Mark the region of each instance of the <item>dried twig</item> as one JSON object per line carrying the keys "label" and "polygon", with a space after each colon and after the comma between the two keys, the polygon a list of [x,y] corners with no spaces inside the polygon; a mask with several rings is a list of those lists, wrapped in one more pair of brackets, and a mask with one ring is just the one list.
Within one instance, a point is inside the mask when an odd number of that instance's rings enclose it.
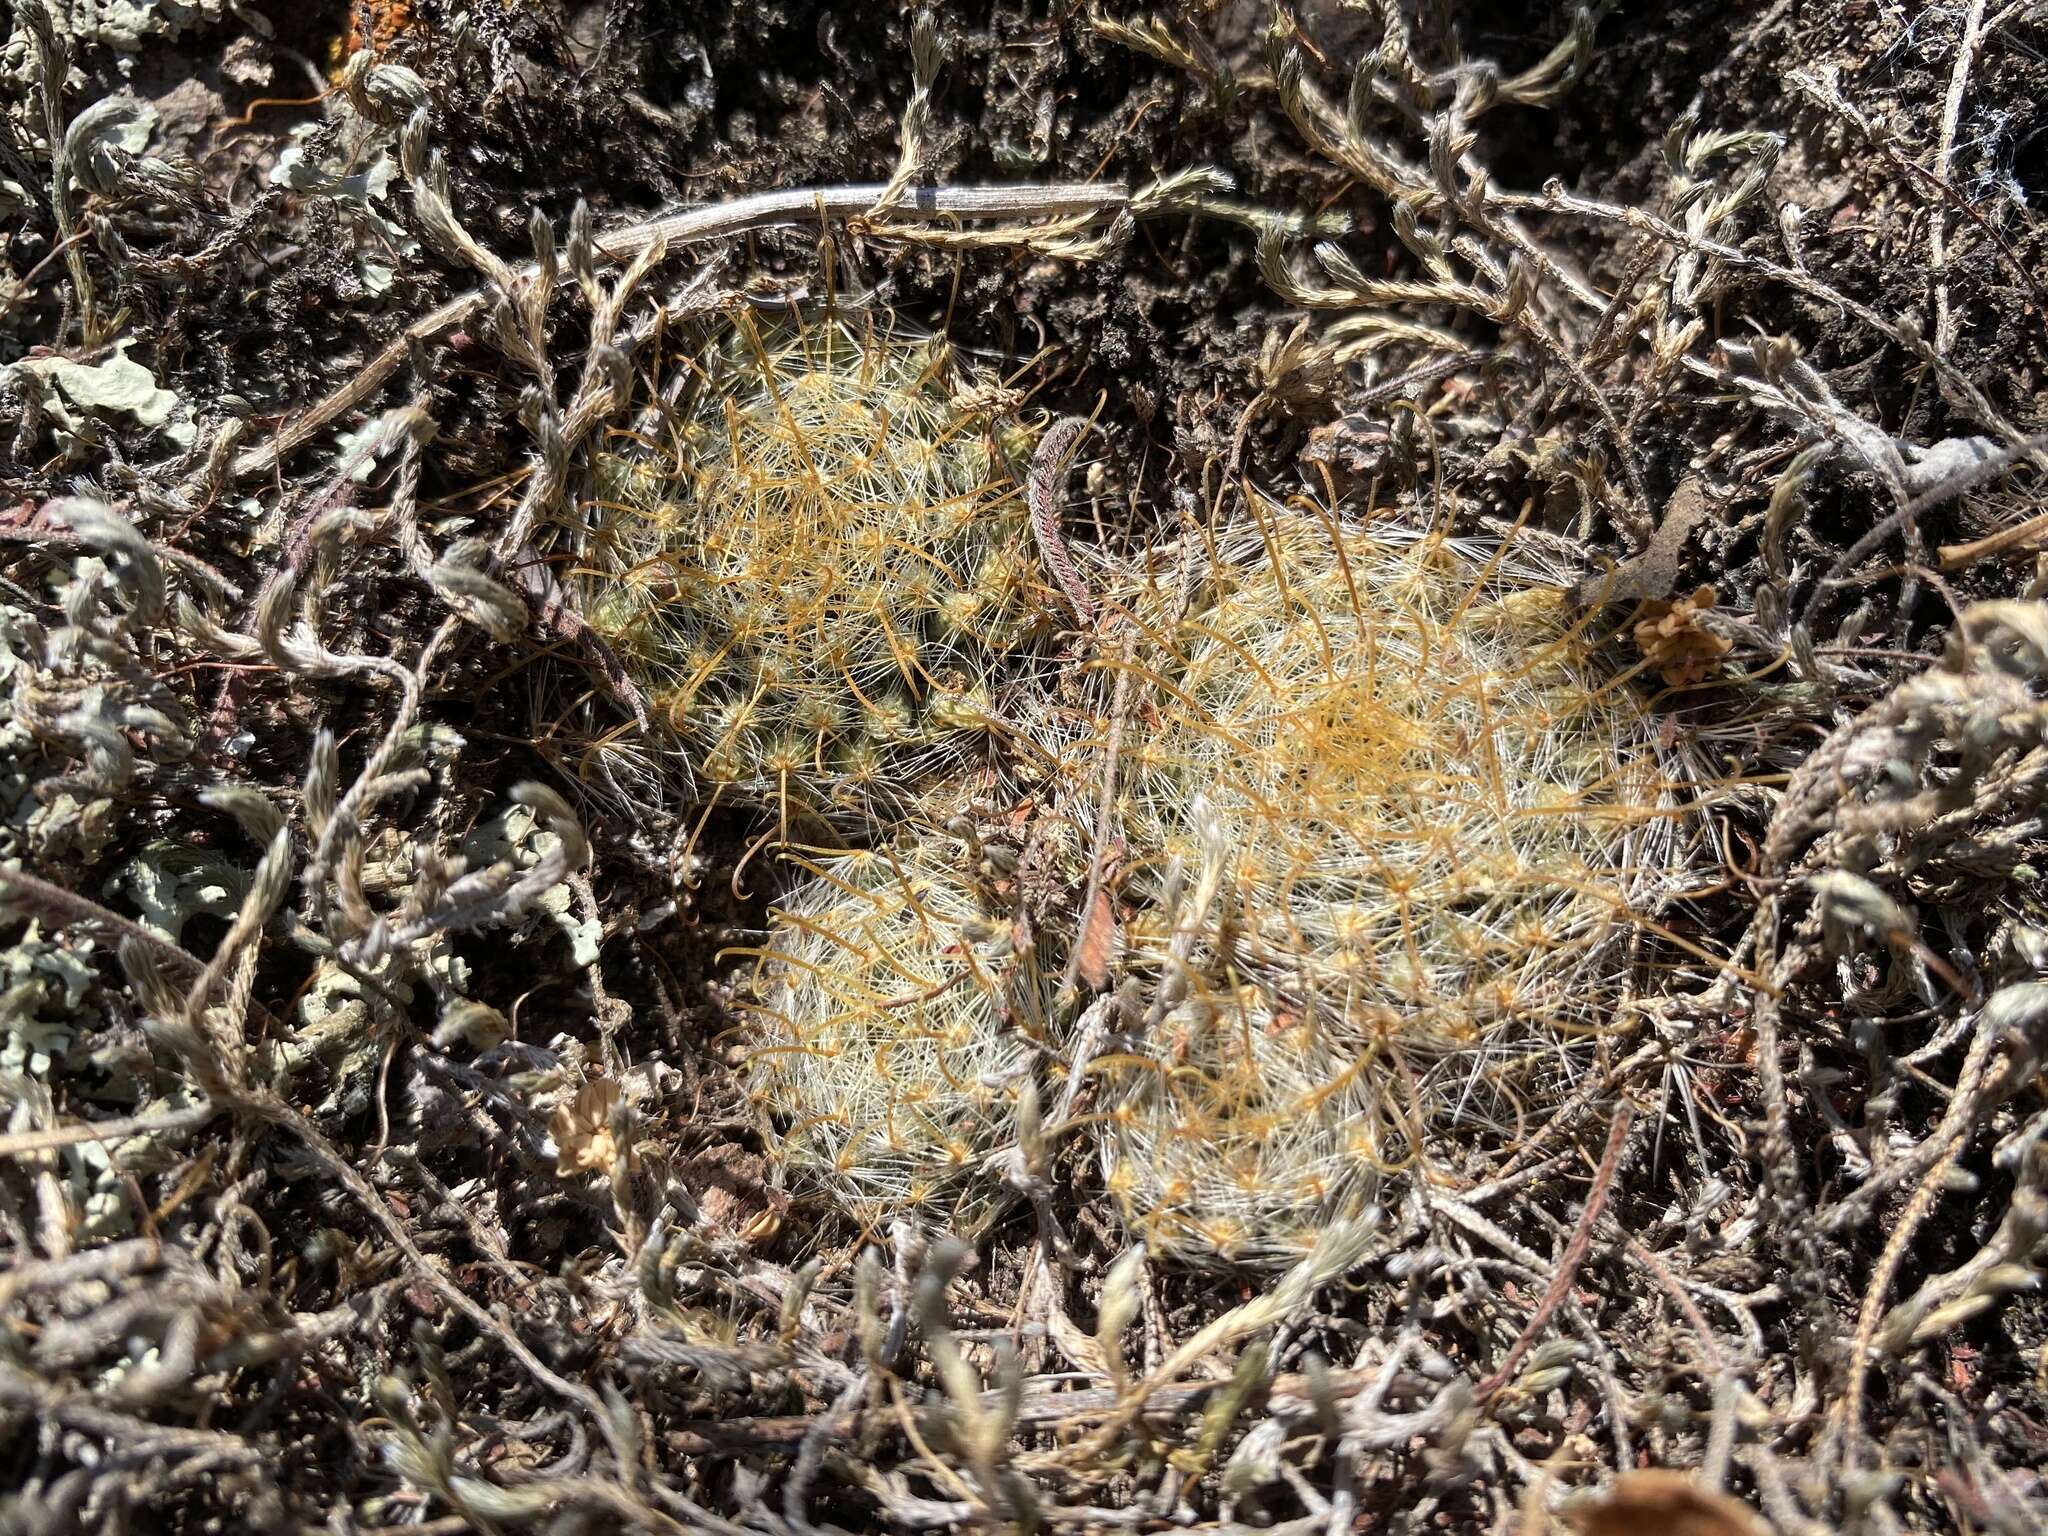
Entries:
{"label": "dried twig", "polygon": [[1579,1267],[1589,1249],[1596,1223],[1610,1192],[1631,1120],[1630,1108],[1625,1101],[1616,1108],[1606,1144],[1585,1203],[1571,1237],[1558,1260],[1552,1282],[1498,1368],[1477,1386],[1474,1394],[1482,1401],[1491,1400],[1512,1378],[1537,1336],[1563,1303]]}
{"label": "dried twig", "polygon": [[[1971,0],[1947,90],[1931,172],[1940,182],[1947,182],[1969,74],[1983,35],[1986,0]],[[1951,310],[1948,277],[1948,230],[1945,210],[1935,209],[1930,222],[1930,271],[1934,281],[1934,349],[1944,356],[1952,350],[1955,337],[1955,319]]]}

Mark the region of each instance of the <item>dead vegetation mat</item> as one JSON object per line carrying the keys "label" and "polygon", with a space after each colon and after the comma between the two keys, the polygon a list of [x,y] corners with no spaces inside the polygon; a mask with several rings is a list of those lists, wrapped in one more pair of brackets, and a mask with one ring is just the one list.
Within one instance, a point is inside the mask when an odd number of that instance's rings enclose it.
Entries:
{"label": "dead vegetation mat", "polygon": [[[2048,73],[2037,6],[1977,1],[1631,5],[996,1],[929,12],[787,3],[19,3],[6,23],[0,237],[0,967],[0,1527],[13,1531],[1153,1529],[2035,1531],[2047,1524],[2048,924],[2040,893],[2048,783],[2048,537],[2041,510]],[[1698,882],[1652,913],[1663,944],[1575,1088],[1461,1158],[1439,1160],[1283,1271],[1182,1266],[1131,1247],[1092,1164],[1033,1117],[989,1170],[990,1218],[859,1224],[789,1169],[745,1085],[731,946],[757,942],[776,894],[769,815],[706,800],[625,667],[582,619],[554,528],[590,496],[593,457],[645,428],[694,326],[834,302],[895,316],[1007,376],[1016,423],[1091,417],[1060,515],[1107,562],[1270,493],[1538,547],[1563,570],[1689,778]],[[1097,916],[1074,879],[1033,908],[1050,953]]]}

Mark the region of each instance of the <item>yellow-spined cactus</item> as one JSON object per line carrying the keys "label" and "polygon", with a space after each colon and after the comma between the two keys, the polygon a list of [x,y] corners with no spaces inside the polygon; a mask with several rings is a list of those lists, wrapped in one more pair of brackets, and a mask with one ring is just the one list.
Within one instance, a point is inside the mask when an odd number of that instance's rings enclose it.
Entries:
{"label": "yellow-spined cactus", "polygon": [[1013,952],[1011,922],[969,873],[946,860],[942,835],[900,852],[890,849],[792,861],[807,875],[777,905],[766,944],[748,951],[757,962],[745,1008],[749,1090],[780,1162],[829,1190],[858,1221],[880,1227],[903,1215],[956,1224],[969,1223],[995,1182],[981,1164],[1011,1136],[1013,1106],[1047,1039],[1051,986],[1030,954]]}
{"label": "yellow-spined cactus", "polygon": [[1343,524],[1319,510],[1257,504],[1248,519],[1210,539],[1191,603],[1136,591],[1121,605],[1144,630],[1150,676],[1122,750],[1119,817],[1132,861],[1124,892],[1136,905],[1126,963],[1151,1006],[1141,1037],[1096,1068],[1108,1082],[1099,1127],[1103,1175],[1130,1225],[1162,1249],[1235,1260],[1291,1260],[1331,1221],[1373,1202],[1404,1169],[1451,1159],[1460,1140],[1513,1130],[1573,1086],[1624,994],[1639,925],[1665,878],[1674,815],[1647,719],[1626,685],[1598,664],[1564,595],[1510,545]]}
{"label": "yellow-spined cactus", "polygon": [[1038,621],[1022,496],[995,451],[986,390],[977,395],[944,341],[904,334],[857,310],[831,309],[801,320],[767,322],[743,311],[686,363],[693,375],[658,442],[620,435],[598,465],[596,514],[580,567],[584,612],[684,744],[697,781],[736,801],[826,820],[866,822],[902,811],[917,786],[959,771],[996,733],[997,660],[1028,638]]}

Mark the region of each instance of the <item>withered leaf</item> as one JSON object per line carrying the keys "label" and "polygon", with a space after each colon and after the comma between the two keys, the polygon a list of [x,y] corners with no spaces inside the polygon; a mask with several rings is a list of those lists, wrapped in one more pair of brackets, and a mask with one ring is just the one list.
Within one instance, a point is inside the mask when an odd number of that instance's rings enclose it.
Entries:
{"label": "withered leaf", "polygon": [[1772,1527],[1738,1499],[1701,1487],[1689,1473],[1666,1469],[1643,1469],[1623,1473],[1605,1493],[1579,1503],[1567,1511],[1566,1519],[1583,1536],[1772,1536]]}
{"label": "withered leaf", "polygon": [[1091,990],[1100,991],[1108,985],[1110,972],[1121,952],[1122,936],[1119,921],[1107,891],[1098,890],[1078,936],[1078,975]]}

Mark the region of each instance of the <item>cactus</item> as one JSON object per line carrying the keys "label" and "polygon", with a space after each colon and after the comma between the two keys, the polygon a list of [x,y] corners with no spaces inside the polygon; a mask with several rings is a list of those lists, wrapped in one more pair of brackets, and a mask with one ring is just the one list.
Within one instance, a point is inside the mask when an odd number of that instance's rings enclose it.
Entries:
{"label": "cactus", "polygon": [[1122,605],[1148,633],[1157,680],[1124,747],[1119,815],[1133,859],[1124,890],[1136,903],[1126,965],[1157,997],[1140,1046],[1109,1061],[1110,1105],[1098,1124],[1104,1176],[1128,1222],[1158,1248],[1237,1261],[1291,1261],[1329,1224],[1371,1204],[1403,1169],[1449,1156],[1463,1137],[1513,1133],[1523,1108],[1566,1090],[1623,998],[1639,916],[1656,890],[1675,822],[1647,720],[1624,685],[1602,674],[1561,593],[1512,546],[1340,524],[1321,511],[1256,505],[1249,520],[1212,538],[1193,602],[1175,619],[1157,593],[1131,592]]}
{"label": "cactus", "polygon": [[946,343],[908,333],[858,311],[839,308],[775,325],[742,310],[690,366],[692,377],[664,442],[622,434],[626,448],[600,458],[595,523],[580,572],[589,623],[623,659],[657,712],[687,746],[695,775],[729,800],[775,809],[786,833],[793,817],[869,826],[902,813],[919,785],[958,774],[996,740],[996,662],[1031,637],[1038,623],[1022,501],[993,441],[987,390],[974,395]]}
{"label": "cactus", "polygon": [[[1118,969],[1143,1023],[1095,1065],[1092,1129],[1104,1178],[1127,1222],[1158,1249],[1202,1261],[1291,1262],[1328,1226],[1384,1199],[1404,1172],[1500,1135],[1571,1082],[1623,1000],[1676,822],[1648,723],[1624,681],[1605,676],[1551,572],[1511,541],[1464,540],[1254,499],[1244,518],[1201,539],[1190,600],[1132,579],[1109,605],[1138,635],[1131,662],[1145,679],[1117,769],[1128,943]],[[741,313],[697,361],[661,452],[642,440],[600,461],[600,514],[583,565],[589,619],[631,668],[715,795],[777,811],[786,846],[793,820],[818,820],[885,846],[806,862],[761,943],[746,1035],[753,1098],[785,1165],[819,1181],[868,1224],[920,1210],[958,1220],[985,1208],[992,1179],[970,1177],[1009,1136],[1015,1090],[1063,1040],[1033,956],[1008,954],[1009,917],[930,833],[970,800],[1015,806],[1014,747],[1053,752],[1081,796],[1100,781],[1107,680],[1047,667],[1028,648],[1043,623],[1024,510],[983,406],[972,403],[945,347],[842,308],[777,325]]]}
{"label": "cactus", "polygon": [[974,1181],[986,1154],[1012,1139],[1011,1118],[1017,1092],[1047,1036],[1050,986],[1030,954],[1013,952],[1010,923],[975,877],[951,866],[937,854],[943,838],[925,837],[901,852],[885,849],[812,860],[793,853],[785,857],[805,875],[775,909],[768,944],[736,951],[756,960],[746,1033],[750,1097],[759,1114],[787,1128],[766,1137],[781,1161],[827,1187],[856,1219],[877,1229],[906,1214],[970,1226],[993,1180]]}

